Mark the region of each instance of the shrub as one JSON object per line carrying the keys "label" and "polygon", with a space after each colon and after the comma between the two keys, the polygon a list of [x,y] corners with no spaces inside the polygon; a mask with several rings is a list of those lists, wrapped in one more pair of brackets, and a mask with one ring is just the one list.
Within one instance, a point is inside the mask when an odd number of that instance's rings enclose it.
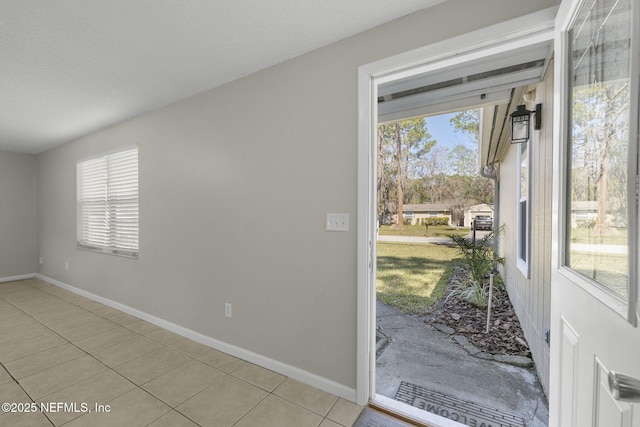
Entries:
{"label": "shrub", "polygon": [[596,219],[594,218],[586,220],[578,222],[577,223],[577,228],[594,229],[596,224]]}
{"label": "shrub", "polygon": [[425,218],[421,219],[421,224],[424,224],[425,222],[430,226],[436,226],[445,225],[443,226],[449,225],[449,218],[447,217],[428,217],[430,218]]}
{"label": "shrub", "polygon": [[488,302],[489,285],[488,280],[492,271],[494,271],[494,286],[503,286],[503,282],[501,277],[495,270],[498,263],[503,264],[505,258],[496,258],[490,243],[492,239],[497,239],[503,228],[501,227],[496,230],[486,234],[484,237],[475,242],[470,238],[460,236],[452,235],[451,238],[459,251],[463,255],[471,276],[470,280],[457,284],[455,288],[449,296],[456,295],[480,307],[485,307]]}
{"label": "shrub", "polygon": [[473,281],[469,281],[469,283],[461,283],[454,288],[447,298],[456,295],[460,298],[465,300],[479,307],[486,307],[488,304],[488,291],[487,287],[484,283],[481,285]]}

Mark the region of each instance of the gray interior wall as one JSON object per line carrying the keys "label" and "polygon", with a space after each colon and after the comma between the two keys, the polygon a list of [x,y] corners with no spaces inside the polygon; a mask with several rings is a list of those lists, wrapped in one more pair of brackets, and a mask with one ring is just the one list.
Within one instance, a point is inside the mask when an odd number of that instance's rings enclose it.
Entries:
{"label": "gray interior wall", "polygon": [[0,280],[18,276],[33,274],[37,272],[37,246],[36,169],[36,156],[0,151]]}
{"label": "gray interior wall", "polygon": [[517,153],[519,145],[511,145],[500,163],[500,219],[505,228],[501,246],[506,259],[504,273],[509,294],[519,319],[534,359],[539,378],[547,395],[549,387],[550,347],[545,341],[544,332],[550,325],[551,261],[551,244],[552,162],[553,98],[553,76],[550,70],[544,82],[539,84],[536,91],[536,103],[543,103],[542,127],[539,133],[539,139],[529,144],[531,159],[530,170],[531,188],[531,227],[530,268],[529,279],[517,268],[517,211],[518,207],[517,192]]}
{"label": "gray interior wall", "polygon": [[[553,0],[533,2],[450,0],[438,6],[404,18],[102,131],[38,155],[39,250],[44,262],[38,271],[43,275],[124,304],[211,337],[287,364],[353,389],[356,383],[357,66],[558,4]],[[77,250],[75,240],[75,165],[79,159],[130,144],[139,144],[140,190],[140,260],[134,260]],[[347,212],[352,219],[349,232],[325,232],[324,227],[326,212]],[[224,318],[224,302],[233,303],[233,318]]]}

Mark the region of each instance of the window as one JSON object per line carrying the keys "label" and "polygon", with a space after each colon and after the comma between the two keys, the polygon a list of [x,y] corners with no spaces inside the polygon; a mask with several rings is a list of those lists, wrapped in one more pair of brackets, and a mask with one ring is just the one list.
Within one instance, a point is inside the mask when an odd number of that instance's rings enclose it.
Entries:
{"label": "window", "polygon": [[518,267],[525,276],[529,277],[529,257],[530,229],[529,224],[530,220],[529,209],[529,196],[530,192],[529,165],[530,159],[528,142],[519,144],[517,160],[518,158],[517,179],[519,184],[517,194],[518,201],[517,212],[517,231],[518,229],[517,252],[518,255],[517,262]]}
{"label": "window", "polygon": [[138,148],[133,148],[79,162],[77,166],[77,244],[78,248],[137,258],[138,254],[138,230],[139,212],[138,189]]}
{"label": "window", "polygon": [[635,209],[635,195],[630,192],[628,174],[630,153],[631,125],[633,112],[630,108],[632,80],[630,71],[632,54],[631,43],[631,0],[588,0],[580,11],[570,35],[569,133],[567,210],[565,219],[566,229],[565,265],[581,275],[590,283],[603,289],[618,299],[626,302],[629,295],[629,224],[633,222],[632,213]]}

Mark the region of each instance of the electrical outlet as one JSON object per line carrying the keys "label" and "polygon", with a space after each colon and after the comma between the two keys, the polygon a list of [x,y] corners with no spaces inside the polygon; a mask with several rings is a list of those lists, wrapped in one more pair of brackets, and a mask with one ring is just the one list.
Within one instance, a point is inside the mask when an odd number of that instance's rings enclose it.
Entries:
{"label": "electrical outlet", "polygon": [[326,231],[349,231],[349,213],[328,213],[326,216]]}
{"label": "electrical outlet", "polygon": [[39,257],[39,264],[42,265],[43,263],[43,257],[41,257],[43,256]]}
{"label": "electrical outlet", "polygon": [[232,305],[229,303],[225,303],[225,317],[231,318],[232,316]]}
{"label": "electrical outlet", "polygon": [[69,269],[69,262],[67,261],[65,261],[65,270],[68,271]]}

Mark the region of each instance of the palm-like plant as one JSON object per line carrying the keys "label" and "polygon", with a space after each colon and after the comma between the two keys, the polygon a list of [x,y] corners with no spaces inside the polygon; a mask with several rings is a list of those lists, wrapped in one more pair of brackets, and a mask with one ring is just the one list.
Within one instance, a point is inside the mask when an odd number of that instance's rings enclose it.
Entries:
{"label": "palm-like plant", "polygon": [[[480,239],[475,241],[467,237],[452,235],[450,237],[464,258],[471,276],[470,280],[458,283],[447,298],[456,295],[479,307],[486,307],[488,303],[489,293],[489,284],[488,280],[492,272],[499,277],[497,270],[497,264],[504,264],[504,258],[496,256],[491,243],[495,239],[497,239],[503,229],[503,225],[497,229],[487,234]],[[502,286],[502,281],[498,280],[493,282]]]}

